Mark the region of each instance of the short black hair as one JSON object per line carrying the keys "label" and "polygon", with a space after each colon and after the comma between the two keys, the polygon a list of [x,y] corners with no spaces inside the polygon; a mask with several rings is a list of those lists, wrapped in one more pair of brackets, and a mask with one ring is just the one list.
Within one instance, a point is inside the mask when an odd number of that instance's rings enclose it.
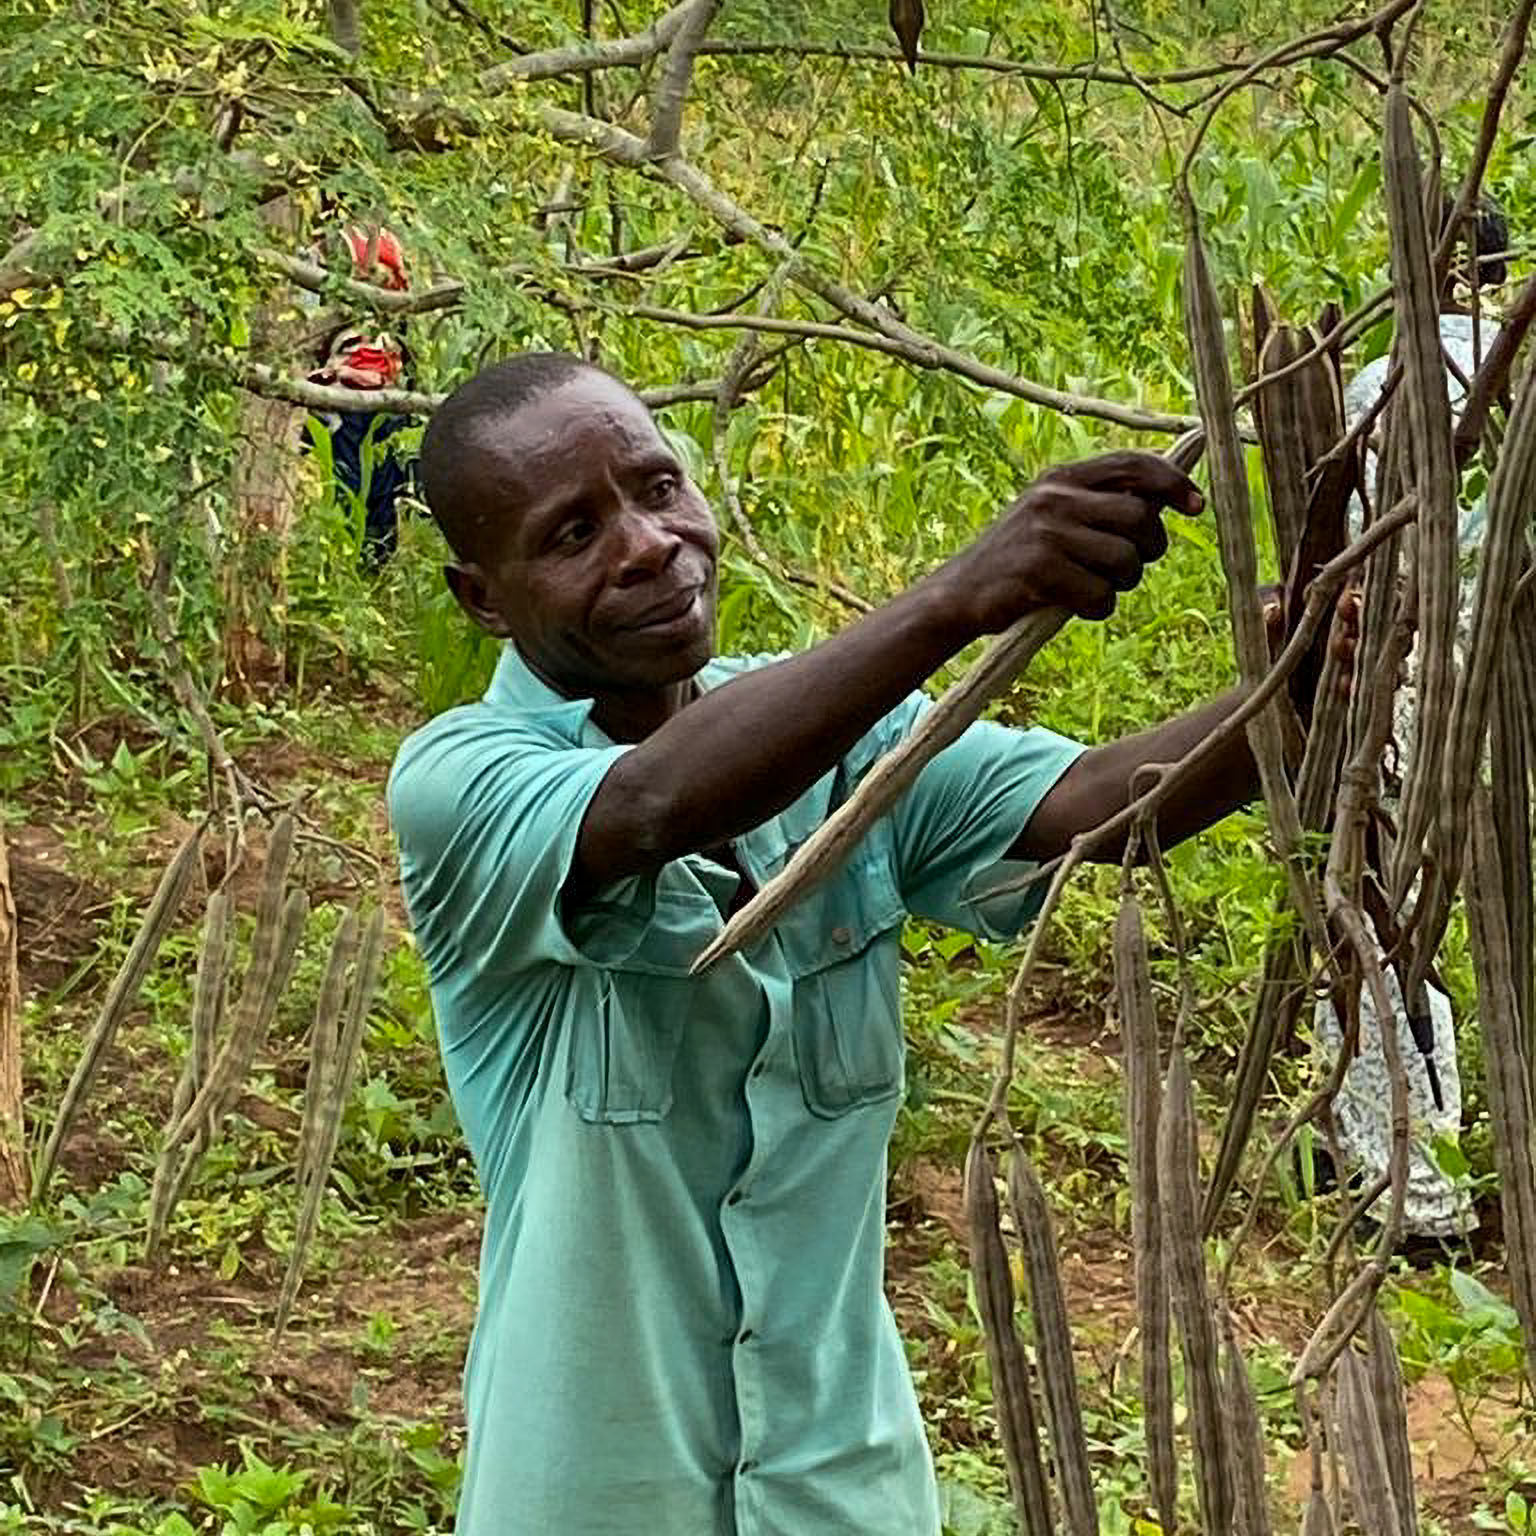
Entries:
{"label": "short black hair", "polygon": [[483,443],[482,430],[489,421],[504,419],[586,373],[611,377],[606,370],[572,352],[540,351],[518,354],[487,367],[458,387],[431,416],[422,440],[419,465],[423,493],[432,514],[452,549],[462,559],[476,559],[483,551],[484,528],[472,489],[473,467]]}
{"label": "short black hair", "polygon": [[[1467,223],[1471,224],[1477,260],[1477,287],[1498,287],[1504,283],[1508,274],[1507,256],[1510,248],[1509,226],[1504,210],[1492,196],[1481,193],[1468,221],[1457,232],[1457,243],[1471,252]],[[1455,198],[1447,194],[1442,203],[1441,225],[1443,229],[1454,210]]]}

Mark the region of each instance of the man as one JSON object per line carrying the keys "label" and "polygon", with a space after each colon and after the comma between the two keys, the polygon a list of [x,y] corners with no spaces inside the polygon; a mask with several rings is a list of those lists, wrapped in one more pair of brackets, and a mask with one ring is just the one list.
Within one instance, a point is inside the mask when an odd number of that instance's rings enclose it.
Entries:
{"label": "man", "polygon": [[[773,874],[925,707],[914,690],[961,647],[1043,605],[1102,620],[1166,547],[1162,511],[1199,512],[1195,485],[1160,458],[1127,452],[1047,472],[973,544],[876,612],[804,655],[713,661],[717,531],[705,501],[627,386],[573,356],[535,353],[490,368],[457,391],[431,420],[421,454],[426,497],[455,554],[446,579],[469,616],[508,643],[485,701],[440,715],[403,745],[389,790],[410,914],[428,967],[448,1081],[487,1196],[478,1321],[466,1369],[468,1448],[460,1536],[937,1536],[936,1487],[901,1343],[882,1292],[885,1149],[903,1087],[898,931],[907,912],[999,937],[1019,930],[1039,898],[994,890],[1124,805],[1137,766],[1177,758],[1235,707],[1236,693],[1149,732],[1090,750],[1048,732],[980,723],[933,762],[848,861],[756,947],[692,978],[688,967],[733,909]],[[1255,767],[1240,740],[1172,797],[1159,822],[1169,844],[1214,821],[1255,792]]]}

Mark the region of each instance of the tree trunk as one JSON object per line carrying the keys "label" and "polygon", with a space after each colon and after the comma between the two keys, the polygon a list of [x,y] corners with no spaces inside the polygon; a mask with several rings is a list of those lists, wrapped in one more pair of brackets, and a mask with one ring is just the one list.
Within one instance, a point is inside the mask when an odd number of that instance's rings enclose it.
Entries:
{"label": "tree trunk", "polygon": [[21,997],[18,966],[17,915],[11,887],[3,826],[0,826],[0,1210],[18,1210],[29,1198],[29,1183],[25,1154],[21,1067]]}
{"label": "tree trunk", "polygon": [[[285,677],[286,555],[301,478],[300,450],[304,421],[303,408],[241,391],[239,395],[239,423],[232,486],[233,515],[224,573],[226,616],[224,662],[226,687],[236,699],[277,691]],[[250,320],[251,343],[256,355],[290,358],[301,326],[281,298],[256,309]],[[291,236],[298,228],[298,210],[285,195],[262,208],[263,220],[276,235]]]}

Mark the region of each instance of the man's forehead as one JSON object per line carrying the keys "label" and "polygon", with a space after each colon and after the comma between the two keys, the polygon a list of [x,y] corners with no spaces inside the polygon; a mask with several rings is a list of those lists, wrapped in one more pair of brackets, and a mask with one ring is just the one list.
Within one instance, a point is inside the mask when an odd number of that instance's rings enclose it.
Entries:
{"label": "man's forehead", "polygon": [[522,405],[484,418],[475,434],[475,446],[503,472],[533,474],[558,469],[564,471],[592,463],[594,455],[630,457],[667,449],[645,405],[621,383],[597,371],[581,374]]}

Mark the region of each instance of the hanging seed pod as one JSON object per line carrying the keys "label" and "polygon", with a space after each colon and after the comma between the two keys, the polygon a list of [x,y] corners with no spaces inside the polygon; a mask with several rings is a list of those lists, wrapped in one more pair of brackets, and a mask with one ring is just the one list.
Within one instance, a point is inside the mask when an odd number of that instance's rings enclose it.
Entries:
{"label": "hanging seed pod", "polygon": [[1506,644],[1505,657],[1497,678],[1491,733],[1491,804],[1504,884],[1504,904],[1508,922],[1511,955],[1514,959],[1519,1036],[1529,1061],[1532,1021],[1536,1011],[1536,916],[1533,912],[1532,815],[1530,787],[1532,721],[1522,714],[1521,688],[1512,673],[1513,647]]}
{"label": "hanging seed pod", "polygon": [[1345,1350],[1336,1363],[1337,1392],[1335,1402],[1336,1426],[1349,1474],[1351,1502],[1356,1520],[1364,1536],[1403,1536],[1403,1525],[1392,1488],[1385,1447],[1372,1393],[1368,1367],[1353,1349]]}
{"label": "hanging seed pod", "polygon": [[1484,791],[1474,801],[1472,816],[1472,851],[1467,908],[1478,987],[1478,1018],[1482,1036],[1486,1082],[1512,1300],[1522,1325],[1528,1383],[1536,1387],[1536,1164],[1533,1160],[1531,1074],[1520,1033],[1514,960],[1509,947],[1509,921],[1503,909],[1503,882],[1491,813]]}
{"label": "hanging seed pod", "polygon": [[1278,1045],[1294,1024],[1306,994],[1304,951],[1293,935],[1286,935],[1267,944],[1257,1003],[1243,1043],[1232,1089],[1232,1101],[1222,1127],[1222,1136],[1201,1214],[1202,1232],[1207,1238],[1216,1231],[1223,1206],[1236,1180]]}
{"label": "hanging seed pod", "polygon": [[1234,1321],[1227,1305],[1220,1306],[1221,1331],[1224,1360],[1223,1382],[1234,1498],[1234,1530],[1237,1536],[1270,1536],[1271,1527],[1266,1482],[1266,1440],[1249,1374],[1237,1339]]}
{"label": "hanging seed pod", "polygon": [[1021,1143],[1015,1138],[1010,1157],[1008,1186],[1014,1222],[1024,1253],[1036,1347],[1057,1481],[1068,1532],[1073,1536],[1097,1536],[1099,1526],[1078,1389],[1071,1333],[1059,1267],[1056,1236],[1045,1193]]}
{"label": "hanging seed pod", "polygon": [[1322,1489],[1314,1489],[1309,1494],[1305,1507],[1300,1536],[1336,1536],[1337,1529],[1330,1504]]}
{"label": "hanging seed pod", "polygon": [[[1186,187],[1182,197],[1186,231],[1184,290],[1185,323],[1194,362],[1197,398],[1205,432],[1213,497],[1236,650],[1243,682],[1250,688],[1256,686],[1269,665],[1268,645],[1258,592],[1257,560],[1244,458],[1238,432],[1219,304],[1200,233],[1198,213]],[[1246,732],[1258,769],[1275,847],[1285,865],[1289,892],[1315,946],[1320,950],[1327,944],[1320,908],[1300,858],[1301,828],[1294,798],[1285,770],[1284,734],[1278,701],[1251,720]]]}
{"label": "hanging seed pod", "polygon": [[358,909],[354,905],[346,910],[336,929],[318,996],[310,1037],[310,1059],[306,1077],[303,1112],[297,1162],[297,1182],[301,1191],[309,1184],[333,1059],[337,1051],[341,1016],[346,997],[347,976],[357,957],[360,930]]}
{"label": "hanging seed pod", "polygon": [[1214,1314],[1208,1288],[1203,1247],[1198,1226],[1198,1173],[1193,1085],[1182,1048],[1175,1048],[1169,1064],[1160,1116],[1158,1169],[1164,1240],[1169,1262],[1173,1308],[1181,1340],[1203,1536],[1228,1536],[1233,1529],[1233,1500],[1225,1418],[1223,1409]]}
{"label": "hanging seed pod", "polygon": [[889,0],[888,14],[891,27],[896,36],[904,59],[911,73],[915,74],[925,17],[922,0]]}
{"label": "hanging seed pod", "polygon": [[[326,982],[338,965],[338,953],[357,958],[344,1006],[336,998],[337,1013],[328,1015],[334,1041],[317,1082],[315,1077],[319,1062],[314,1057],[306,1090],[304,1134],[298,1183],[301,1205],[292,1249],[279,1296],[274,1324],[274,1338],[283,1332],[298,1294],[308,1253],[318,1226],[324,1193],[340,1139],[343,1118],[363,1030],[376,988],[382,953],[384,918],[382,906],[376,906],[358,946],[356,909],[350,909],[342,925],[333,948]],[[331,1001],[324,987],[316,1018],[316,1037],[321,1033],[322,1009],[330,1009]],[[317,1108],[311,1116],[310,1092],[314,1090]]]}
{"label": "hanging seed pod", "polygon": [[1141,1387],[1151,1496],[1164,1532],[1176,1530],[1178,1478],[1170,1352],[1170,1295],[1165,1267],[1157,1166],[1160,1072],[1156,1012],[1141,910],[1133,889],[1127,884],[1123,891],[1114,937],[1114,966],[1125,1072],[1128,1175],[1132,1201],[1132,1232],[1141,1368]]}
{"label": "hanging seed pod", "polygon": [[1527,562],[1527,533],[1531,507],[1536,504],[1536,378],[1528,375],[1517,397],[1489,491],[1485,537],[1480,555],[1466,665],[1457,681],[1448,731],[1439,739],[1442,759],[1436,822],[1436,861],[1421,906],[1428,909],[1417,921],[1411,984],[1415,986],[1426,976],[1443,937],[1464,853],[1469,803],[1477,778],[1499,664],[1506,649],[1516,589]]}
{"label": "hanging seed pod", "polygon": [[1420,863],[1425,838],[1432,821],[1454,685],[1454,652],[1459,580],[1457,561],[1457,480],[1453,444],[1453,427],[1439,327],[1439,295],[1423,208],[1423,180],[1413,136],[1408,95],[1399,79],[1388,88],[1382,158],[1388,220],[1390,265],[1398,318],[1398,349],[1404,372],[1401,395],[1411,429],[1406,439],[1393,427],[1399,451],[1411,442],[1411,480],[1418,497],[1417,546],[1418,597],[1417,714],[1404,785],[1397,856],[1392,878],[1393,906],[1400,904]]}
{"label": "hanging seed pod", "polygon": [[994,1400],[1015,1507],[1023,1536],[1053,1536],[1051,1508],[1041,1451],[1032,1373],[1015,1326],[1012,1278],[1001,1231],[992,1154],[983,1142],[973,1139],[968,1152],[965,1176],[965,1199],[972,1271],[982,1323]]}
{"label": "hanging seed pod", "polygon": [[[270,929],[262,930],[260,915],[252,943],[252,956],[227,1038],[213,1060],[206,1077],[185,1112],[166,1134],[155,1174],[145,1255],[156,1252],[178,1201],[239,1096],[256,1055],[265,1042],[279,1000],[291,977],[308,911],[308,898],[301,889],[290,892]],[[261,915],[271,911],[263,896]]]}
{"label": "hanging seed pod", "polygon": [[1382,1435],[1388,1474],[1404,1536],[1419,1536],[1412,1457],[1407,1420],[1406,1390],[1396,1343],[1378,1308],[1373,1307],[1370,1317],[1367,1363],[1370,1389]]}
{"label": "hanging seed pod", "polygon": [[123,1019],[134,1004],[165,937],[175,921],[199,859],[205,824],[199,824],[184,840],[166,866],[139,929],[111,985],[65,1091],[53,1126],[39,1160],[34,1179],[34,1198],[41,1200],[51,1179],[61,1149]]}

